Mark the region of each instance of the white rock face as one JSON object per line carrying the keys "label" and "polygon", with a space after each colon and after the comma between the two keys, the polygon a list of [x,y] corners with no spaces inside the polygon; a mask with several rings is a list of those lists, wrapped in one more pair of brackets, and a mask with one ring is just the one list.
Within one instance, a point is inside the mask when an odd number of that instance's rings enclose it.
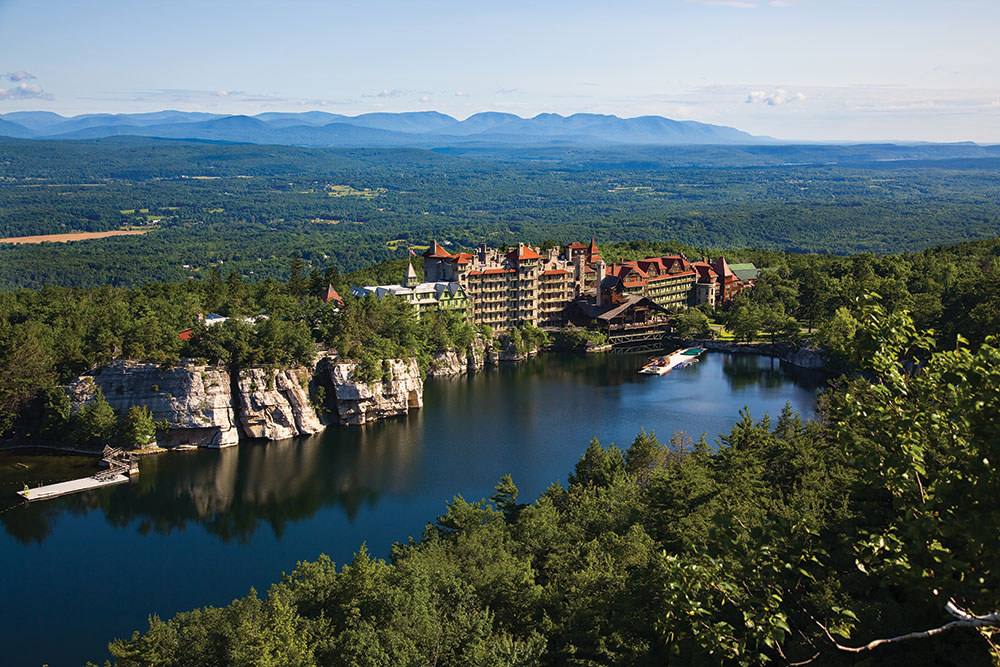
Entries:
{"label": "white rock face", "polygon": [[430,365],[427,371],[427,375],[431,377],[451,376],[462,374],[469,372],[469,364],[467,359],[463,355],[459,355],[454,349],[450,349],[433,355]]}
{"label": "white rock face", "polygon": [[246,437],[277,440],[316,433],[324,428],[310,402],[307,388],[312,372],[304,369],[278,371],[261,368],[251,368],[240,371],[238,382],[238,413],[241,430]]}
{"label": "white rock face", "polygon": [[387,417],[405,414],[408,410],[423,407],[423,382],[415,359],[389,361],[390,379],[370,384],[355,380],[354,372],[358,365],[354,362],[340,362],[331,357],[320,361],[319,371],[325,373],[334,391],[334,397],[340,424],[360,424]]}
{"label": "white rock face", "polygon": [[162,444],[169,446],[191,444],[207,447],[224,447],[238,444],[239,438],[232,403],[229,372],[218,367],[195,365],[188,360],[173,368],[162,370],[155,364],[124,361],[117,361],[96,370],[93,375],[77,378],[68,388],[74,411],[93,400],[99,386],[110,406],[120,414],[125,414],[129,408],[136,405],[149,407],[155,421],[165,420],[172,425]]}

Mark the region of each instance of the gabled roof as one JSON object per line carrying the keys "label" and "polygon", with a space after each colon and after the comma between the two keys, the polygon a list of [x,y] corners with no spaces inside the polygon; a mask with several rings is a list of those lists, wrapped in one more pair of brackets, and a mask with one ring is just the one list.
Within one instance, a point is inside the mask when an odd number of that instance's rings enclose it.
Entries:
{"label": "gabled roof", "polygon": [[712,266],[716,273],[720,276],[726,277],[735,276],[730,267],[723,256],[721,256],[714,262]]}
{"label": "gabled roof", "polygon": [[518,247],[507,253],[506,258],[519,261],[541,259],[540,255],[528,246],[519,244]]}
{"label": "gabled roof", "polygon": [[426,258],[439,259],[451,259],[454,257],[449,253],[434,240],[433,239],[428,249],[421,255]]}
{"label": "gabled roof", "polygon": [[642,303],[643,305],[661,312],[667,312],[666,309],[658,305],[648,298],[641,295],[630,295],[614,303],[605,305],[598,307],[588,299],[583,297],[576,300],[577,306],[589,317],[601,320],[611,320],[637,304]]}
{"label": "gabled roof", "polygon": [[344,305],[343,300],[331,284],[330,283],[327,290],[322,299],[324,303],[329,303],[331,300],[340,305]]}
{"label": "gabled roof", "polygon": [[701,280],[713,280],[719,277],[708,262],[695,262],[691,264],[697,272]]}
{"label": "gabled roof", "polygon": [[760,270],[751,263],[743,263],[741,264],[733,264],[729,266],[732,271],[741,282],[748,282],[759,278]]}
{"label": "gabled roof", "polygon": [[568,249],[572,250],[587,249],[588,246],[586,244],[579,242],[573,242],[567,245]]}
{"label": "gabled roof", "polygon": [[598,248],[594,238],[592,236],[592,238],[588,251],[591,254],[599,254]]}

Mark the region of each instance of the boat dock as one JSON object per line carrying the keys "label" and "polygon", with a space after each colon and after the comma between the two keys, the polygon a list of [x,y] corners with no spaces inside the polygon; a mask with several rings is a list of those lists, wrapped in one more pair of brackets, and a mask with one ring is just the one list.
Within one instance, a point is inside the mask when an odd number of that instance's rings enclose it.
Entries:
{"label": "boat dock", "polygon": [[138,458],[122,450],[105,447],[102,458],[103,463],[107,464],[108,468],[92,476],[28,489],[27,485],[23,490],[16,493],[29,502],[48,499],[92,489],[128,482],[131,474],[138,474]]}
{"label": "boat dock", "polygon": [[654,358],[648,364],[638,371],[640,374],[648,374],[663,375],[674,369],[689,365],[698,362],[698,356],[705,350],[701,348],[682,348],[668,355]]}

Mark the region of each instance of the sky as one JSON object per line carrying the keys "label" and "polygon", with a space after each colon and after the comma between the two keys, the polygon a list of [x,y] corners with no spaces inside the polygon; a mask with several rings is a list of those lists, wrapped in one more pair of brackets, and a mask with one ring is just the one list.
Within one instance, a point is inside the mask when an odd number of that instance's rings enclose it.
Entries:
{"label": "sky", "polygon": [[167,109],[253,115],[260,112],[322,110],[343,114],[435,110],[460,118],[482,111],[504,111],[527,117],[542,113],[606,113],[625,117],[652,115],[731,126],[756,134],[791,140],[828,141],[972,141],[1000,144],[1000,0],[617,0],[508,0],[504,2],[415,0],[321,1],[0,0],[0,113],[44,109],[62,114],[147,112]]}

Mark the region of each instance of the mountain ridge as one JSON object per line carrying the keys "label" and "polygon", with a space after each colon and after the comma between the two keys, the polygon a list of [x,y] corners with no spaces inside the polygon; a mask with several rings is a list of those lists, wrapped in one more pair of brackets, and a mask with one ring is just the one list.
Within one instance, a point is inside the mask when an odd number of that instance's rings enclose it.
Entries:
{"label": "mountain ridge", "polygon": [[165,110],[157,112],[134,114],[85,114],[67,117],[45,111],[31,112],[23,111],[0,115],[0,136],[35,139],[91,139],[129,135],[170,139],[207,140],[311,146],[365,146],[435,147],[482,142],[503,145],[529,144],[634,145],[743,144],[775,143],[774,139],[752,135],[735,128],[692,121],[679,121],[659,116],[620,117],[615,115],[579,113],[566,116],[544,112],[528,119],[506,112],[486,111],[474,114],[463,120],[435,111],[390,113],[377,112],[348,116],[320,111],[297,113],[267,112],[251,116]]}

